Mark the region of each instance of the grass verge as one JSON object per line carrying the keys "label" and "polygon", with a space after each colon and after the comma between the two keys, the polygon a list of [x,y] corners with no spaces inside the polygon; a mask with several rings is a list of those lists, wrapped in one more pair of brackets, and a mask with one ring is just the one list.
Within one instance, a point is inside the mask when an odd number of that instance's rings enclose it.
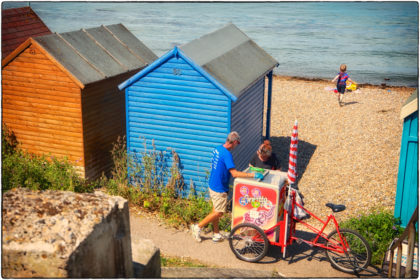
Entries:
{"label": "grass verge", "polygon": [[161,255],[161,263],[162,267],[185,267],[189,268],[198,267],[202,268],[209,267],[213,267],[208,265],[204,264],[199,261],[186,257],[176,257],[164,255]]}

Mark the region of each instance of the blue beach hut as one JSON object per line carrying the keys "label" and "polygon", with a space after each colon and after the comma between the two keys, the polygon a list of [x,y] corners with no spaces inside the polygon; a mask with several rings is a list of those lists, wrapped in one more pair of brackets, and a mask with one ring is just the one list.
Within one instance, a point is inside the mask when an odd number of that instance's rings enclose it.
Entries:
{"label": "blue beach hut", "polygon": [[[213,149],[224,142],[229,131],[238,131],[241,136],[241,143],[233,154],[237,169],[241,170],[247,167],[249,159],[259,146],[263,137],[264,119],[266,123],[266,137],[269,137],[272,75],[272,71],[279,63],[233,24],[228,25],[180,47],[175,47],[150,65],[119,85],[120,90],[125,89],[126,103],[127,150],[129,155],[140,158],[145,149],[151,150],[153,145],[157,151],[172,149],[177,153],[184,184],[184,196],[192,186],[198,192],[204,193],[207,189],[207,184]],[[264,97],[267,93],[267,114],[264,118]],[[266,76],[268,80],[267,91],[265,86]]]}
{"label": "blue beach hut", "polygon": [[418,204],[418,90],[416,90],[407,100],[403,106],[401,112],[401,119],[404,119],[401,147],[396,196],[394,214],[395,218],[401,218],[402,226],[406,227]]}

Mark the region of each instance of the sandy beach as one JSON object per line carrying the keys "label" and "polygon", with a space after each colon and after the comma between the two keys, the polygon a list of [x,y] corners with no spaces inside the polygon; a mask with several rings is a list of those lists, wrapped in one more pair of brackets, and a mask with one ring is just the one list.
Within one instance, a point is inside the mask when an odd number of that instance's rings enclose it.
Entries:
{"label": "sandy beach", "polygon": [[367,213],[372,209],[388,209],[393,211],[395,199],[403,121],[400,117],[401,108],[405,101],[413,92],[415,88],[362,85],[357,91],[345,94],[344,105],[340,107],[335,93],[326,89],[335,87],[333,82],[321,80],[307,80],[299,78],[275,76],[273,80],[271,131],[273,150],[281,161],[283,171],[287,171],[290,137],[295,119],[298,119],[299,148],[298,153],[298,187],[304,196],[305,207],[315,214],[324,217],[332,211],[324,205],[329,202],[346,205],[347,210],[336,215],[340,220],[363,213]]}

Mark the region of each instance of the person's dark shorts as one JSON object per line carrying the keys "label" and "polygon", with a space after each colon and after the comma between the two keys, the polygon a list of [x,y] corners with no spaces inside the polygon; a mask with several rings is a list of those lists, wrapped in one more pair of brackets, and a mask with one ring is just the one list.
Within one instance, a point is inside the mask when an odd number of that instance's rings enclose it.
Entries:
{"label": "person's dark shorts", "polygon": [[344,85],[337,85],[337,91],[342,94],[344,94],[346,87],[345,83]]}

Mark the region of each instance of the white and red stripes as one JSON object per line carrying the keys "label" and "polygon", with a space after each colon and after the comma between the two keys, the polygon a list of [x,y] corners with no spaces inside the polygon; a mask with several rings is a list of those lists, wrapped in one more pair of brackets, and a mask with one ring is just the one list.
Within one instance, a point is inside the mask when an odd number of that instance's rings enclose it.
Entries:
{"label": "white and red stripes", "polygon": [[298,123],[296,119],[294,124],[293,129],[291,140],[289,156],[289,161],[288,180],[289,184],[293,184],[296,183],[297,169],[297,159],[298,139]]}

